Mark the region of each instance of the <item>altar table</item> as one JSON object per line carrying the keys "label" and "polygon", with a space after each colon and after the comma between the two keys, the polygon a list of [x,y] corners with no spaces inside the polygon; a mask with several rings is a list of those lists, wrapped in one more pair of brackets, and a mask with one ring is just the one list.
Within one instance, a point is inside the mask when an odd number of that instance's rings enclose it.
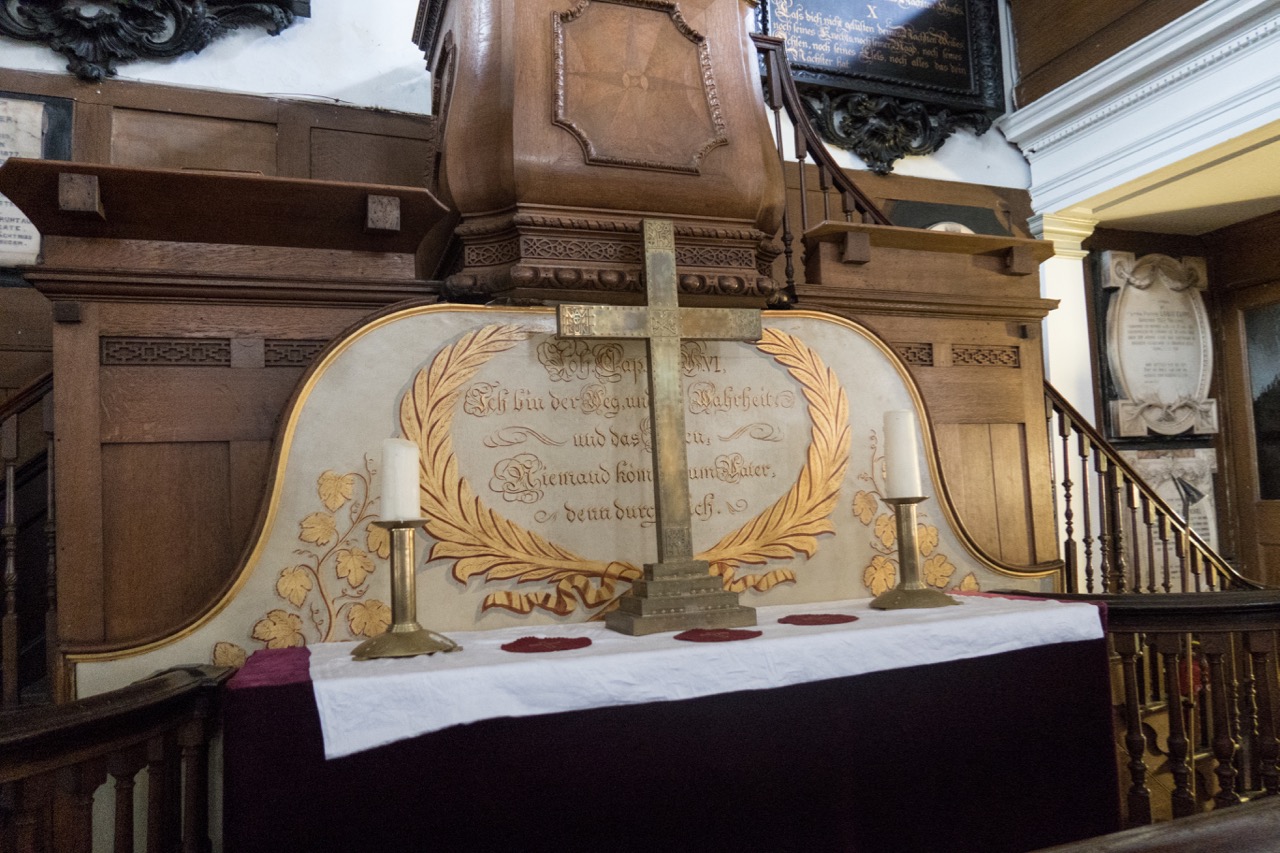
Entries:
{"label": "altar table", "polygon": [[[1040,644],[981,656],[761,689],[529,716],[484,718],[326,761],[307,648],[258,651],[228,686],[224,711],[224,840],[227,853],[297,850],[550,851],[859,851],[863,853],[943,853],[1025,851],[1113,831],[1120,826],[1105,639]],[[740,643],[767,643],[770,619],[760,619],[767,636]],[[541,627],[524,633],[552,636],[558,628]]]}

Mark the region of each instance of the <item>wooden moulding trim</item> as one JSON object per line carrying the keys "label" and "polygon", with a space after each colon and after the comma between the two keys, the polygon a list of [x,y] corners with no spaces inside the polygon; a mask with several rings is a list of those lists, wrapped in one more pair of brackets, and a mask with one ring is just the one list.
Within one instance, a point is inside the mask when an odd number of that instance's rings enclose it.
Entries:
{"label": "wooden moulding trim", "polygon": [[[276,521],[276,510],[284,487],[283,476],[300,413],[320,377],[340,354],[366,335],[398,319],[427,312],[471,312],[478,309],[470,305],[417,303],[393,306],[366,319],[335,340],[311,364],[284,408],[268,468],[268,480],[255,525],[233,575],[220,591],[182,625],[148,637],[111,643],[68,644],[64,649],[71,664],[117,660],[153,651],[188,637],[218,616],[235,598],[257,566]],[[985,551],[964,526],[943,476],[928,410],[915,379],[889,342],[859,322],[829,311],[797,310],[765,311],[765,319],[810,318],[839,325],[864,334],[889,360],[909,392],[921,424],[930,476],[936,487],[937,502],[946,521],[969,554],[990,570],[1010,577],[1034,578],[1060,575],[1062,561],[1039,564],[1017,565],[1001,561]],[[551,307],[511,307],[503,310],[521,313],[546,314],[555,312]]]}
{"label": "wooden moulding trim", "polygon": [[929,252],[975,255],[1008,255],[1012,249],[1024,254],[1028,252],[1037,265],[1054,256],[1054,250],[1052,241],[1027,238],[931,231],[924,229],[845,222],[824,221],[805,232],[803,238],[806,246],[822,242],[844,242],[847,234],[866,234],[872,247],[902,249]]}
{"label": "wooden moulding trim", "polygon": [[1108,629],[1112,633],[1135,632],[1223,632],[1280,630],[1280,590],[1233,590],[1165,595],[1159,594],[1059,594],[1052,596],[1055,600],[1100,602],[1106,604]]}
{"label": "wooden moulding trim", "polygon": [[321,281],[269,281],[248,282],[240,278],[229,280],[159,276],[107,276],[84,274],[73,275],[33,271],[24,274],[42,294],[50,298],[72,298],[84,301],[198,301],[202,303],[250,303],[324,306],[330,305],[378,307],[405,300],[434,296],[437,290],[436,286],[423,280],[401,281],[357,280]]}
{"label": "wooden moulding trim", "polygon": [[1003,298],[987,300],[964,296],[926,292],[906,293],[899,291],[837,289],[827,286],[797,284],[796,291],[802,307],[830,307],[865,314],[875,314],[949,318],[958,317],[1004,321],[1013,320],[1039,322],[1058,305],[1058,300],[1035,298]]}

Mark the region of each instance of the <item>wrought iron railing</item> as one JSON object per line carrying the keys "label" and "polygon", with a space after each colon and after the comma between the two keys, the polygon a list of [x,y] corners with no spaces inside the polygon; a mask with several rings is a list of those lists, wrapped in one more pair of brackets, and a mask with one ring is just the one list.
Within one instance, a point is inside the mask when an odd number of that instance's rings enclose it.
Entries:
{"label": "wrought iron railing", "polygon": [[1196,592],[1235,589],[1258,589],[1262,586],[1244,577],[1197,533],[1183,515],[1154,491],[1116,450],[1060,393],[1045,383],[1046,413],[1053,450],[1067,589],[1072,592],[1127,593]]}
{"label": "wrought iron railing", "polygon": [[[0,533],[4,548],[3,609],[0,619],[0,707],[11,707],[19,703],[22,687],[55,671],[51,663],[56,652],[56,580],[53,475],[52,374],[46,373],[0,405],[0,456],[4,469],[3,524]],[[37,666],[24,665],[23,651],[29,648],[45,650]],[[43,494],[27,495],[26,506],[20,506],[20,498],[34,486]],[[37,529],[43,515],[43,531]],[[34,539],[42,534],[44,542]]]}

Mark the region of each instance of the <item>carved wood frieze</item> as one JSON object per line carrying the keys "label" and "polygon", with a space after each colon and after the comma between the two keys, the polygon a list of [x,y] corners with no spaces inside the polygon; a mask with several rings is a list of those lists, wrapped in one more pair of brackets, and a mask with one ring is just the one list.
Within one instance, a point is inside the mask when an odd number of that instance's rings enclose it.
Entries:
{"label": "carved wood frieze", "polygon": [[570,10],[553,14],[554,60],[554,123],[571,133],[580,142],[586,163],[697,174],[702,160],[711,149],[728,143],[726,122],[722,114],[707,39],[685,22],[677,3],[666,0],[580,0]]}
{"label": "carved wood frieze", "polygon": [[[100,340],[100,364],[106,366],[174,366],[197,367],[233,367],[232,341],[226,338],[154,337],[105,337]],[[295,339],[266,339],[262,345],[263,367],[306,367],[326,345],[328,341]]]}
{"label": "carved wood frieze", "polygon": [[67,70],[90,83],[117,74],[116,65],[133,61],[165,59],[200,51],[214,39],[234,29],[249,26],[263,27],[273,36],[294,23],[296,17],[310,17],[310,0],[207,0],[193,3],[180,0],[101,0],[91,3],[80,0],[0,0],[0,35],[24,41],[42,43],[68,59]]}

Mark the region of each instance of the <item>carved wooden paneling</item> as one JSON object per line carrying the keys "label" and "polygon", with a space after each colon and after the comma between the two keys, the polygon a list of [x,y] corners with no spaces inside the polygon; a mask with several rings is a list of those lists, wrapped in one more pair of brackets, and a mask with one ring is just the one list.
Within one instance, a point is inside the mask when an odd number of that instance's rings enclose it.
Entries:
{"label": "carved wooden paneling", "polygon": [[276,128],[274,124],[194,115],[177,115],[152,111],[117,108],[113,110],[111,136],[111,162],[115,164],[154,168],[199,169],[258,172],[271,177],[277,173]]}
{"label": "carved wooden paneling", "polygon": [[310,178],[406,186],[430,186],[435,146],[432,140],[391,135],[387,133],[356,132],[317,127],[312,129],[310,135]]}
{"label": "carved wooden paneling", "polygon": [[[227,565],[233,565],[241,544],[232,540],[230,502],[231,487],[228,448],[224,442],[106,446],[102,448],[105,589],[103,607],[105,612],[104,639],[137,638],[182,620],[213,596],[225,581]],[[178,572],[167,567],[175,562],[181,564]]]}
{"label": "carved wooden paneling", "polygon": [[263,370],[192,367],[117,367],[101,368],[101,438],[104,443],[134,442],[268,440],[273,436],[276,419],[301,374],[300,368]]}

